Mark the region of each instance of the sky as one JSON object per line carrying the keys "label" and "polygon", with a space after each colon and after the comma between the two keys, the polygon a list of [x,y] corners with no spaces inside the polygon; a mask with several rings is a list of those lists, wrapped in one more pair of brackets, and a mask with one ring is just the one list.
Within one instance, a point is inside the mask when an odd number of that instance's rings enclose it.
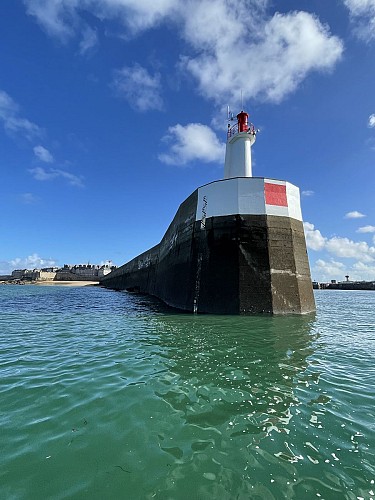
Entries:
{"label": "sky", "polygon": [[259,131],[253,149],[253,176],[287,180],[299,186],[312,279],[320,281],[339,280],[375,280],[375,0],[52,0],[0,0],[0,163],[1,183],[0,210],[0,275],[17,268],[33,268],[85,263],[100,264],[109,261],[119,266],[159,242],[180,205],[197,187],[223,177],[228,105],[235,114],[243,107]]}

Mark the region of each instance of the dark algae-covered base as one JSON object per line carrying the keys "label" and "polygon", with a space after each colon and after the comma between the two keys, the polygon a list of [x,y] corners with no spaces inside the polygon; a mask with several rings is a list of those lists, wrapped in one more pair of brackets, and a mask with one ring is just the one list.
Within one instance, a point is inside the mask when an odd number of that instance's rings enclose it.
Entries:
{"label": "dark algae-covered base", "polygon": [[101,281],[106,288],[151,294],[173,307],[190,312],[225,314],[247,314],[262,313],[285,314],[300,314],[315,311],[315,306],[302,221],[288,216],[235,214],[206,217],[207,198],[203,197],[202,210],[196,209],[199,205],[199,190],[197,190],[183,202],[160,243],[111,273]]}

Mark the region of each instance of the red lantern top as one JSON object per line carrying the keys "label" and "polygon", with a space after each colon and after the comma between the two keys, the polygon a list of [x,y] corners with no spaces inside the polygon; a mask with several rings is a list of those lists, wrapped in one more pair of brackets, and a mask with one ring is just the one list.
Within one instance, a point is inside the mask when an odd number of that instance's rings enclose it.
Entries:
{"label": "red lantern top", "polygon": [[237,115],[238,125],[238,132],[247,132],[249,129],[248,123],[248,119],[249,115],[246,112],[242,111]]}

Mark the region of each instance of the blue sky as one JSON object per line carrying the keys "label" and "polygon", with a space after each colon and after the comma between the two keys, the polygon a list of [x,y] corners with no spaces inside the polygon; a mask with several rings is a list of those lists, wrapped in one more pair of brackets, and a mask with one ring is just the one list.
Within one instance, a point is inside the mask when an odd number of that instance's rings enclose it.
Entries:
{"label": "blue sky", "polygon": [[313,280],[350,279],[375,279],[375,221],[374,198],[375,160],[375,0],[286,0],[282,2],[257,0],[2,0],[0,8],[0,163],[2,183],[0,202],[0,275],[16,268],[112,261],[119,265],[159,242],[181,202],[200,185],[223,177],[227,104],[235,112],[240,110],[242,88],[244,107],[260,131],[253,149],[253,175],[287,180],[299,186]]}

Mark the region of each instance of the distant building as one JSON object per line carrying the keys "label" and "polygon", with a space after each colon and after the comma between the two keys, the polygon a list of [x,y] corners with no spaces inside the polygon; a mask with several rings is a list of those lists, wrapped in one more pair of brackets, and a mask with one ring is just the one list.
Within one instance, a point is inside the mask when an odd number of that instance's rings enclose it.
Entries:
{"label": "distant building", "polygon": [[26,269],[22,269],[22,270],[19,269],[17,270],[12,271],[12,278],[17,279],[21,279],[23,277],[27,270]]}
{"label": "distant building", "polygon": [[77,280],[94,281],[98,281],[104,276],[108,274],[117,267],[107,264],[101,266],[99,265],[82,264],[78,265],[69,265],[65,264],[64,267],[59,269],[56,274],[56,280],[63,280],[68,281]]}
{"label": "distant building", "polygon": [[336,280],[332,280],[328,283],[321,283],[314,281],[313,284],[313,289],[319,289],[323,290],[327,289],[330,290],[375,290],[375,281],[349,281],[346,275],[346,281],[341,281],[337,282]]}
{"label": "distant building", "polygon": [[51,267],[40,269],[35,269],[31,270],[25,269],[17,269],[12,272],[11,279],[18,279],[28,281],[100,281],[100,279],[108,274],[117,267],[109,264],[99,265],[82,264],[76,265],[69,265],[65,264],[62,268],[55,267]]}

